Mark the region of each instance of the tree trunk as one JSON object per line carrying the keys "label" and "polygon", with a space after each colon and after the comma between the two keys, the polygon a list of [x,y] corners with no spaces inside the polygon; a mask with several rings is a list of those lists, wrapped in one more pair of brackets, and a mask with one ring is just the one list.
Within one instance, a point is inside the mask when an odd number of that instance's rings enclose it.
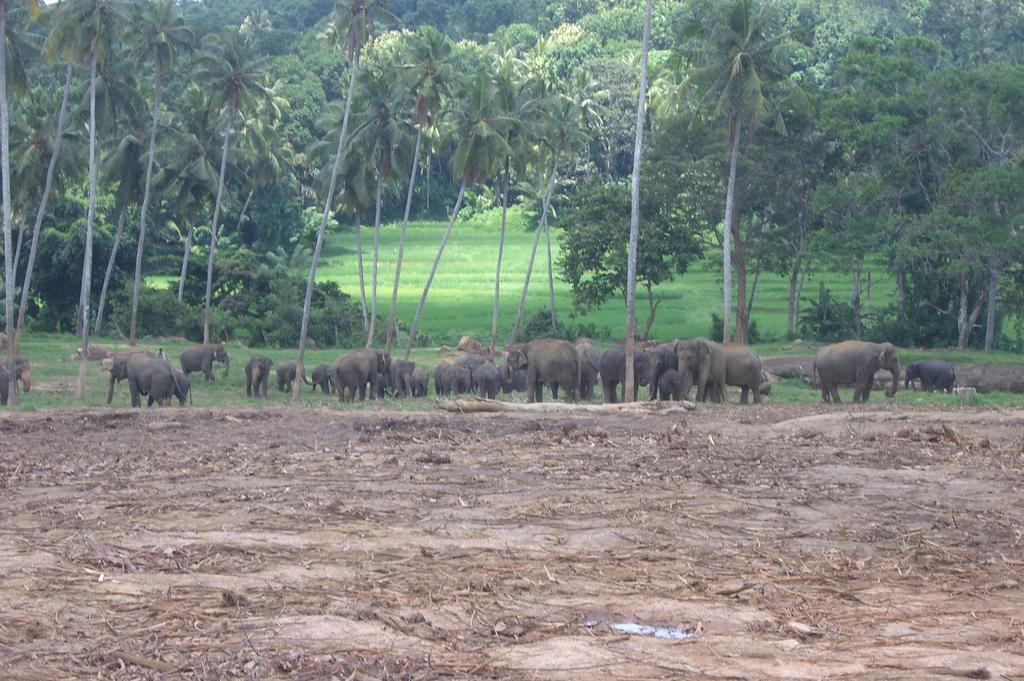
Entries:
{"label": "tree trunk", "polygon": [[178,303],[183,303],[183,293],[186,280],[189,259],[192,246],[194,231],[194,225],[190,225],[188,231],[183,257],[181,272],[178,289],[177,297]]}
{"label": "tree trunk", "polygon": [[426,162],[426,194],[425,207],[426,213],[429,217],[430,211],[431,181],[431,175],[432,155],[430,149],[428,152]]}
{"label": "tree trunk", "polygon": [[552,334],[557,335],[557,316],[553,284],[553,265],[550,235],[550,221],[546,221],[545,228],[545,236],[547,256],[547,263],[549,290],[549,308]]}
{"label": "tree trunk", "polygon": [[91,276],[93,243],[93,230],[95,218],[97,194],[98,172],[96,121],[96,81],[98,56],[95,50],[91,53],[90,66],[90,84],[89,97],[90,101],[89,124],[89,190],[86,232],[86,238],[81,287],[82,313],[82,337],[81,360],[75,396],[77,400],[82,400],[85,394],[86,360],[88,354]]}
{"label": "tree trunk", "polygon": [[446,230],[436,256],[422,295],[408,335],[407,345],[404,358],[408,360],[417,335],[418,327],[429,291],[431,285],[450,236],[453,226],[461,209],[468,183],[465,177],[460,186],[459,193]]}
{"label": "tree trunk", "polygon": [[495,290],[492,311],[492,320],[491,339],[489,347],[493,355],[496,346],[497,326],[499,313],[500,295],[500,281],[507,222],[507,214],[510,177],[510,157],[506,157],[504,170],[502,192],[502,211],[495,283]]}
{"label": "tree trunk", "polygon": [[371,309],[369,330],[368,330],[366,347],[372,348],[375,339],[377,316],[377,282],[379,262],[379,252],[381,209],[381,194],[383,182],[383,174],[379,172],[376,184],[375,202],[374,238],[373,265],[371,283]]}
{"label": "tree trunk", "polygon": [[240,234],[242,225],[250,205],[255,192],[255,190],[250,190],[244,203],[240,211],[236,225],[236,234]]}
{"label": "tree trunk", "polygon": [[760,266],[755,269],[753,282],[747,304],[747,315],[748,325],[752,316],[752,312],[761,273],[761,269]]}
{"label": "tree trunk", "polygon": [[906,276],[901,266],[897,265],[894,268],[897,285],[897,310],[900,318],[904,318],[906,314]]}
{"label": "tree trunk", "polygon": [[988,300],[986,323],[986,332],[984,346],[985,351],[991,351],[994,347],[996,324],[996,319],[998,288],[1000,276],[1000,269],[993,264],[989,270],[989,277]]}
{"label": "tree trunk", "polygon": [[[351,63],[348,91],[339,140],[332,168],[331,178],[318,231],[306,287],[297,361],[297,377],[304,376],[304,356],[306,348],[312,296],[318,264],[320,258],[326,227],[332,208],[337,181],[337,177],[349,123],[352,99],[358,67],[358,55]],[[298,399],[301,380],[293,381],[292,399]]]}
{"label": "tree trunk", "polygon": [[361,233],[361,220],[359,214],[356,215],[355,230],[358,275],[361,306],[364,333],[368,333],[369,329],[369,320],[366,296]]}
{"label": "tree trunk", "polygon": [[631,214],[627,261],[626,303],[627,308],[625,356],[625,374],[623,386],[623,403],[634,401],[635,382],[634,349],[636,330],[635,306],[638,240],[640,223],[640,178],[646,110],[646,101],[648,81],[648,63],[653,0],[646,0],[642,42],[641,67],[635,135],[633,166],[631,182]]}
{"label": "tree trunk", "polygon": [[386,331],[385,352],[390,355],[393,341],[397,332],[397,301],[407,230],[410,218],[411,206],[418,170],[418,166],[422,143],[422,130],[418,128],[413,159],[402,224],[390,307]]}
{"label": "tree trunk", "polygon": [[546,227],[550,203],[550,197],[553,192],[558,160],[557,156],[552,159],[552,164],[549,173],[547,190],[542,200],[542,212],[540,222],[536,231],[526,274],[517,312],[507,345],[511,345],[516,342],[520,329],[534,263],[541,233]]}
{"label": "tree trunk", "polygon": [[115,263],[119,245],[123,232],[127,215],[127,208],[123,208],[119,218],[110,257],[107,264],[96,314],[95,333],[97,336],[101,333],[103,317],[110,278]]}
{"label": "tree trunk", "polygon": [[[17,244],[15,248],[12,268],[13,272],[14,280],[16,282],[25,231],[26,231],[23,218],[19,221],[19,225]],[[13,224],[12,226],[12,240],[13,238]],[[11,287],[16,288],[16,285]]]}
{"label": "tree trunk", "polygon": [[67,66],[61,105],[58,117],[52,155],[49,163],[43,192],[33,228],[33,233],[30,245],[27,265],[22,287],[21,303],[18,312],[17,331],[18,337],[15,343],[16,349],[20,344],[20,337],[24,327],[28,298],[37,250],[38,240],[53,184],[53,180],[61,149],[72,80],[72,65]]}
{"label": "tree trunk", "polygon": [[140,294],[143,256],[146,232],[146,219],[148,212],[151,188],[151,182],[154,163],[156,133],[158,126],[162,78],[160,63],[158,58],[155,71],[154,84],[154,96],[151,116],[152,118],[148,151],[147,156],[147,166],[145,178],[143,199],[140,210],[140,222],[133,283],[129,337],[129,345],[134,347],[136,342],[138,303]]}
{"label": "tree trunk", "polygon": [[789,279],[789,293],[787,309],[787,326],[786,335],[787,339],[791,339],[795,338],[795,326],[797,314],[798,297],[797,288],[801,273],[802,257],[798,256],[794,258]]}
{"label": "tree trunk", "polygon": [[[737,286],[735,312],[736,317],[735,332],[735,343],[746,344],[748,340],[748,324],[747,293],[746,242],[739,238],[738,219],[734,214],[734,220],[737,228],[732,232],[735,246],[734,251],[733,266],[735,270]],[[726,342],[730,339],[723,337]]]}
{"label": "tree trunk", "polygon": [[861,284],[861,272],[858,271],[852,274],[852,283],[851,306],[853,310],[856,340],[863,340],[863,330],[861,310],[861,298],[860,294]]}
{"label": "tree trunk", "polygon": [[216,242],[218,233],[218,224],[225,182],[226,166],[232,125],[236,114],[232,105],[229,111],[224,137],[218,187],[215,203],[215,207],[212,221],[211,238],[208,259],[207,279],[203,321],[203,344],[210,343],[209,324],[209,317],[212,295],[213,270],[215,259]]}
{"label": "tree trunk", "polygon": [[0,176],[2,208],[2,220],[4,255],[4,298],[9,370],[8,402],[11,406],[18,405],[17,374],[14,368],[14,359],[16,355],[14,305],[15,274],[12,253],[12,206],[11,202],[10,173],[9,111],[7,95],[6,68],[6,0],[0,0],[0,41],[5,42],[0,47]]}
{"label": "tree trunk", "polygon": [[960,285],[958,315],[957,319],[958,331],[958,349],[965,349],[969,335],[968,314],[968,300],[969,296],[968,283],[968,277],[966,273],[962,273],[960,277]]}
{"label": "tree trunk", "polygon": [[655,300],[653,296],[653,290],[651,284],[647,283],[645,286],[647,293],[649,312],[643,331],[638,340],[646,341],[655,320],[656,314],[656,310],[662,299]]}
{"label": "tree trunk", "polygon": [[734,209],[738,156],[741,137],[742,109],[734,115],[731,127],[730,142],[730,163],[723,231],[723,288],[724,292],[723,327],[723,341],[727,342],[731,340],[730,324],[732,309],[732,275],[731,252],[731,226],[734,219]]}

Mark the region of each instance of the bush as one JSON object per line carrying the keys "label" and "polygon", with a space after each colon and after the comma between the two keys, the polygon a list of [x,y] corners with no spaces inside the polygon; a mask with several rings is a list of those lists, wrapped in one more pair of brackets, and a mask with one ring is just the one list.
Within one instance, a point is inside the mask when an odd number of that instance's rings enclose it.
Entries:
{"label": "bush", "polygon": [[572,324],[564,323],[556,317],[557,333],[552,333],[551,327],[550,312],[547,308],[535,312],[527,317],[523,323],[519,337],[520,342],[526,342],[540,338],[556,338],[574,342],[580,337],[595,338],[609,338],[610,330],[606,327],[600,327],[595,324]]}
{"label": "bush", "polygon": [[852,306],[836,299],[828,288],[822,283],[819,289],[819,295],[817,300],[811,299],[806,300],[807,305],[801,313],[798,325],[799,330],[803,338],[824,342],[835,342],[845,340],[855,335],[854,312]]}

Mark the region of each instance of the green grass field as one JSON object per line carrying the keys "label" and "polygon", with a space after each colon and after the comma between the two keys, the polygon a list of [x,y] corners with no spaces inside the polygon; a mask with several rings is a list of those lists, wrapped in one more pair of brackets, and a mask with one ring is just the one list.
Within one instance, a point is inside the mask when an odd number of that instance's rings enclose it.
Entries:
{"label": "green grass field", "polygon": [[[421,331],[438,343],[449,343],[464,335],[489,338],[499,229],[495,210],[483,219],[457,223],[432,286],[421,323]],[[721,310],[721,274],[708,262],[701,263],[685,275],[654,290],[661,299],[651,337],[666,338],[708,335],[711,330],[711,314]],[[417,222],[410,225],[398,301],[399,318],[405,324],[411,322],[446,225],[438,222]],[[502,270],[499,343],[509,336],[527,268],[534,233],[525,229],[519,213],[511,213]],[[624,337],[625,309],[622,299],[612,300],[586,314],[574,318],[569,284],[560,281],[557,267],[560,230],[552,230],[552,248],[555,259],[555,301],[560,320],[594,325],[609,338]],[[326,243],[318,275],[319,280],[335,281],[346,291],[358,296],[358,271],[354,230],[331,236]],[[789,281],[774,274],[761,275],[752,316],[762,333],[781,338],[785,333]],[[388,225],[381,228],[378,314],[387,315],[399,240],[399,225]],[[530,284],[526,315],[548,309],[547,258],[542,238]],[[816,294],[819,281],[824,281],[840,298],[849,297],[850,284],[845,276],[818,272],[805,283],[805,296]],[[894,281],[879,272],[872,273],[871,307],[878,308],[888,304],[894,294]],[[373,240],[372,228],[364,228],[362,248],[368,301],[371,288]],[[638,299],[638,324],[643,325],[647,315],[647,301]]]}

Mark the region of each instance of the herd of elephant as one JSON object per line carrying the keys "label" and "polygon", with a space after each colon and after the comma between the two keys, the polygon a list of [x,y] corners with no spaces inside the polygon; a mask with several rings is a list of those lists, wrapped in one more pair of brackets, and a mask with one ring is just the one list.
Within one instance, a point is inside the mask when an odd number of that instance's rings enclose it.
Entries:
{"label": "herd of elephant", "polygon": [[[573,343],[564,340],[542,339],[511,346],[499,367],[489,353],[465,354],[451,363],[442,360],[433,373],[435,393],[440,396],[475,393],[494,400],[500,392],[525,391],[529,402],[542,402],[545,385],[556,400],[561,389],[567,401],[592,400],[599,384],[605,402],[625,401],[626,351],[620,347],[600,352],[587,338]],[[758,355],[747,346],[699,338],[644,345],[634,353],[634,401],[641,385],[648,386],[651,400],[685,400],[696,385],[696,401],[724,402],[727,385],[740,388],[740,403],[757,402],[771,390]],[[254,354],[245,365],[247,396],[266,398],[272,370],[280,392],[290,392],[297,378],[324,394],[337,393],[340,402],[389,397],[426,397],[431,375],[408,360],[392,360],[388,354],[368,347],[345,354],[334,365],[318,364],[307,378],[290,359],[277,365],[268,357]],[[180,370],[172,366],[162,352],[137,351],[112,356],[106,403],[111,404],[116,383],[127,381],[133,407],[140,407],[144,396],[149,405],[191,401],[190,373],[201,372],[207,381],[214,380],[213,363],[230,364],[230,356],[222,344],[190,346],[180,354]],[[867,401],[873,388],[875,373],[881,370],[893,374],[888,394],[894,395],[902,375],[896,349],[892,344],[848,341],[822,347],[815,356],[814,371],[825,402],[840,402],[838,387],[853,384],[855,402]],[[937,359],[907,365],[904,385],[920,379],[923,389],[952,392],[957,382],[952,365]],[[14,361],[16,379],[27,394],[31,388],[31,364],[21,356]],[[0,363],[0,404],[7,404],[10,360]]]}

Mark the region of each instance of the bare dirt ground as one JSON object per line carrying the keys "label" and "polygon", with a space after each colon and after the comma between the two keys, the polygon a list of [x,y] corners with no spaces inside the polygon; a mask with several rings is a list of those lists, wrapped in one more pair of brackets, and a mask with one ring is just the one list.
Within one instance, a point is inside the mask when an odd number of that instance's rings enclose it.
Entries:
{"label": "bare dirt ground", "polygon": [[[860,407],[723,407],[663,416],[528,416],[326,411],[162,410],[0,414],[0,677],[7,679],[439,679],[665,679],[1024,679],[1024,411],[901,410],[880,401]],[[619,632],[611,624],[669,625],[693,637],[674,641]]]}

